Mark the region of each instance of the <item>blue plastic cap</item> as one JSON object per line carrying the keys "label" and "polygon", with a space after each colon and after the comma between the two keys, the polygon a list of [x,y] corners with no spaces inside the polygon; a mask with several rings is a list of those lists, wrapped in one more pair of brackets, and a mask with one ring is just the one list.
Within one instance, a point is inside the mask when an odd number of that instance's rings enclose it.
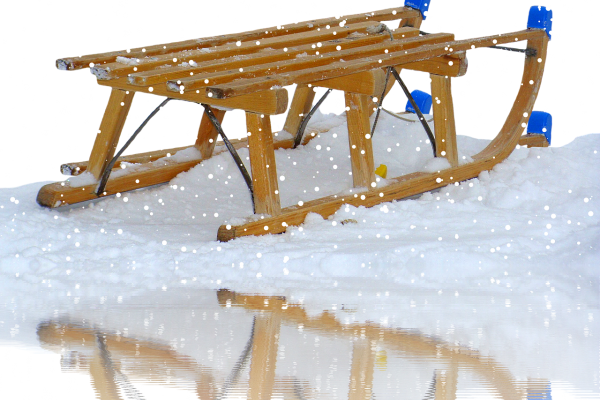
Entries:
{"label": "blue plastic cap", "polygon": [[551,391],[551,386],[549,383],[546,388],[537,388],[529,390],[528,391],[527,396],[527,400],[552,400]]}
{"label": "blue plastic cap", "polygon": [[[411,94],[416,103],[420,110],[424,114],[429,114],[431,110],[432,104],[432,97],[428,93],[418,90],[414,90]],[[416,113],[416,111],[411,104],[409,100],[406,105],[405,111],[407,112]]]}
{"label": "blue plastic cap", "polygon": [[405,0],[405,7],[409,7],[421,11],[423,21],[424,20],[426,19],[426,12],[428,11],[430,2],[432,0]]}
{"label": "blue plastic cap", "polygon": [[533,111],[530,117],[527,128],[527,134],[544,134],[549,144],[551,143],[552,117],[550,113],[539,111]]}
{"label": "blue plastic cap", "polygon": [[550,40],[551,39],[552,21],[552,10],[548,10],[543,6],[533,6],[530,8],[529,15],[527,24],[527,28],[539,29],[543,29],[547,34]]}

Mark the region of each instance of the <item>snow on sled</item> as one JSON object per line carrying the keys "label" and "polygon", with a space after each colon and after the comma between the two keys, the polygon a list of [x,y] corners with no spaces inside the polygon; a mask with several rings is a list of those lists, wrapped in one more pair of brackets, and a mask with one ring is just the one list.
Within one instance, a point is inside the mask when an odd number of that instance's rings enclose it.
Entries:
{"label": "snow on sled", "polygon": [[[218,153],[230,151],[248,186],[255,215],[236,225],[221,225],[217,238],[223,242],[241,236],[284,232],[287,226],[301,224],[311,211],[327,218],[345,204],[370,207],[383,202],[402,199],[475,177],[507,158],[517,145],[549,146],[551,115],[532,111],[541,83],[550,36],[552,12],[544,7],[531,6],[527,28],[516,32],[457,41],[450,33],[426,33],[419,30],[429,2],[406,0],[405,6],[338,18],[328,18],[240,33],[57,60],[57,69],[74,70],[90,67],[99,84],[113,89],[89,161],[61,165],[61,171],[68,175],[86,174],[75,184],[68,181],[49,184],[40,189],[37,200],[40,205],[54,208],[163,183]],[[344,91],[354,193],[341,193],[281,208],[274,150],[305,144],[315,136],[304,135],[306,124],[323,99],[314,104],[314,86]],[[468,163],[459,165],[450,78],[463,76],[467,69],[466,51],[484,47],[523,52],[525,57],[523,77],[511,111],[496,138]],[[417,172],[387,179],[385,185],[378,185],[372,145],[382,101],[397,80],[409,100],[409,109],[416,114],[429,138],[435,157],[444,158],[451,167],[435,172]],[[198,103],[205,107],[195,146],[120,156],[149,120],[172,99]],[[167,97],[144,122],[116,155],[116,147],[136,91]],[[221,126],[226,110],[244,109],[248,135],[245,139],[229,141]],[[410,92],[399,75],[401,68],[429,73],[431,78],[431,97],[419,91]],[[294,138],[274,140],[269,117],[287,111],[284,131],[294,134]],[[428,102],[433,105],[434,135],[421,111]],[[236,150],[248,146],[251,171],[247,171]],[[285,86],[298,85],[288,110],[288,94]],[[500,46],[526,40],[526,50]],[[120,169],[122,163],[135,164],[134,168]],[[388,27],[391,21],[400,21],[395,29]],[[373,127],[368,118],[376,112]],[[194,149],[196,156],[190,157],[188,149]],[[529,121],[528,134],[521,136]]]}

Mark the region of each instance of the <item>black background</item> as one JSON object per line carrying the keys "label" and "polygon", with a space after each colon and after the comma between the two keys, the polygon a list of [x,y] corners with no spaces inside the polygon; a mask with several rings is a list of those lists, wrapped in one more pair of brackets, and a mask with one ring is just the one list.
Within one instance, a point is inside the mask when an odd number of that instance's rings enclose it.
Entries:
{"label": "black background", "polygon": [[[0,47],[3,57],[1,78],[4,99],[1,103],[2,131],[0,142],[0,185],[14,186],[34,181],[60,178],[59,165],[64,162],[87,159],[110,89],[97,86],[89,71],[59,72],[54,67],[54,59],[85,53],[113,50],[243,30],[306,19],[331,16],[337,13],[360,12],[400,5],[387,2],[333,2],[313,1],[277,2],[231,0],[214,2],[182,1],[112,1],[99,2],[23,0],[6,3],[0,8],[2,27]],[[579,135],[598,130],[594,118],[593,85],[589,82],[595,73],[598,45],[591,33],[595,19],[590,1],[565,2],[553,0],[555,37],[550,44],[550,55],[536,109],[546,109],[554,115],[553,146],[561,146]],[[514,54],[509,59],[502,51],[469,52],[469,75],[454,80],[454,101],[460,108],[456,113],[458,133],[485,138],[493,137],[502,123],[515,95],[522,70],[522,55]],[[494,2],[478,0],[434,1],[430,11],[434,18],[424,22],[422,29],[429,32],[443,31],[454,32],[458,39],[525,28],[529,2]],[[201,113],[200,105],[174,101],[150,124],[128,152],[134,152],[190,144],[193,140]],[[137,94],[131,112],[132,120],[127,123],[124,136],[132,131],[161,99],[155,96]],[[227,113],[224,126],[230,137],[244,135],[243,113]],[[411,87],[429,91],[426,74],[405,72],[401,74]],[[405,99],[397,87],[386,100],[384,106],[393,110],[404,110]],[[344,99],[338,92],[333,94],[322,109],[341,112],[334,107],[336,97]],[[282,125],[283,117],[273,118],[274,130]],[[489,66],[476,73],[476,66],[489,62]],[[509,70],[502,76],[500,62]],[[65,106],[69,109],[67,115],[60,115]],[[122,37],[128,28],[132,34]],[[51,127],[53,134],[43,135]]]}

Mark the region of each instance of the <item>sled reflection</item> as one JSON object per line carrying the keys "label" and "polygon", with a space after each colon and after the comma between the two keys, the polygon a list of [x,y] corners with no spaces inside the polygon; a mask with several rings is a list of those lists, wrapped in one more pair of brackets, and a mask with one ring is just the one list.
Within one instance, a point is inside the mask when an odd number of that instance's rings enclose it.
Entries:
{"label": "sled reflection", "polygon": [[[61,367],[64,372],[75,371],[89,373],[97,398],[104,400],[142,399],[141,382],[192,391],[197,399],[305,399],[332,398],[316,389],[311,376],[287,376],[277,369],[279,348],[295,346],[281,332],[281,327],[294,327],[324,340],[344,341],[352,346],[348,365],[344,367],[349,375],[345,393],[334,393],[334,397],[361,400],[377,398],[394,398],[392,394],[380,390],[382,379],[402,372],[388,369],[376,384],[377,375],[383,375],[386,354],[408,359],[424,359],[430,366],[425,399],[456,399],[459,376],[471,375],[483,383],[491,397],[506,399],[551,399],[548,381],[541,380],[517,381],[505,367],[475,351],[411,331],[384,327],[374,324],[344,324],[328,311],[311,318],[300,305],[288,304],[284,297],[245,295],[222,289],[216,294],[222,308],[242,308],[255,315],[251,326],[239,327],[240,334],[247,335],[248,339],[233,368],[227,374],[213,366],[201,365],[191,357],[181,354],[168,345],[93,328],[55,321],[40,323],[37,333],[42,347],[61,353]],[[424,398],[401,395],[405,398]]]}

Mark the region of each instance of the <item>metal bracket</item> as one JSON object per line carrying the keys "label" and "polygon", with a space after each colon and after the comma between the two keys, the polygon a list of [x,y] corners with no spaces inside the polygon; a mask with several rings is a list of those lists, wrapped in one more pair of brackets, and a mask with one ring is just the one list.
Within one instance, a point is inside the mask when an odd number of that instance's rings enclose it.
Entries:
{"label": "metal bracket", "polygon": [[164,106],[173,98],[167,98],[148,116],[129,139],[112,159],[106,167],[102,175],[100,180],[94,193],[99,196],[103,193],[110,175],[115,164],[118,159],[127,148],[133,141],[145,126],[158,112]]}
{"label": "metal bracket", "polygon": [[296,148],[301,143],[304,132],[308,123],[310,119],[314,113],[319,107],[323,102],[332,90],[333,89],[328,89],[325,93],[319,100],[312,108],[309,112],[303,119],[297,132],[294,139],[294,143],[293,148]]}
{"label": "metal bracket", "polygon": [[435,138],[428,124],[414,99],[395,68],[392,67],[391,71],[395,78],[399,83],[408,99],[415,110],[417,115],[427,134],[432,146],[434,157],[436,157],[436,149]]}
{"label": "metal bracket", "polygon": [[254,213],[255,211],[254,197],[253,190],[253,186],[251,177],[244,165],[238,153],[225,134],[222,127],[209,105],[205,104],[202,104],[205,110],[205,113],[223,140],[229,152],[233,158],[245,181],[248,187],[251,197],[253,208]]}

